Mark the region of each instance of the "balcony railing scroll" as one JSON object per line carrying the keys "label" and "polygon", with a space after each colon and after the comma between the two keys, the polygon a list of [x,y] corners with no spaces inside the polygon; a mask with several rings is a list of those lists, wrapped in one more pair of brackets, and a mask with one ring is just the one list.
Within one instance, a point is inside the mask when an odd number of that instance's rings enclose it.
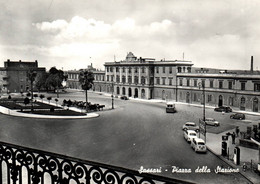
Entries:
{"label": "balcony railing scroll", "polygon": [[94,162],[74,158],[66,156],[43,151],[14,145],[8,143],[0,142],[0,184],[22,184],[26,183],[31,184],[71,184],[69,183],[84,184],[96,183],[101,184],[112,184],[116,183],[121,184],[141,184],[170,183],[190,183],[190,182],[174,179],[164,177],[150,174],[140,173],[136,171],[127,169]]}

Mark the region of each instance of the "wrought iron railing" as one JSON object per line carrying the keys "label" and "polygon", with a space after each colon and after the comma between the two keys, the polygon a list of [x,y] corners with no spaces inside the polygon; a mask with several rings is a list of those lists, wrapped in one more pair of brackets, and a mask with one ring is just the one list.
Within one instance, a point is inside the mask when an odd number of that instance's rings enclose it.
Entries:
{"label": "wrought iron railing", "polygon": [[0,184],[22,184],[26,183],[31,184],[70,184],[68,183],[85,184],[95,183],[102,184],[112,184],[116,183],[121,184],[143,184],[166,183],[191,183],[189,182],[183,181],[150,174],[140,173],[136,171],[89,161],[78,159],[66,156],[43,151],[23,147],[6,143],[0,142]]}

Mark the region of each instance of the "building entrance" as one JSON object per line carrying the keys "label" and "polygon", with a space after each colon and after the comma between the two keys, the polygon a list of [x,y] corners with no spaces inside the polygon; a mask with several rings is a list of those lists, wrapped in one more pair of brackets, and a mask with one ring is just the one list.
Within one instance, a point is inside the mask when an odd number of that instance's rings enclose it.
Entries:
{"label": "building entrance", "polygon": [[253,103],[253,112],[258,112],[258,99],[256,98],[254,98]]}
{"label": "building entrance", "polygon": [[221,94],[219,97],[218,106],[220,106],[218,107],[223,106],[223,98]]}
{"label": "building entrance", "polygon": [[188,91],[186,94],[186,103],[190,103],[190,93]]}

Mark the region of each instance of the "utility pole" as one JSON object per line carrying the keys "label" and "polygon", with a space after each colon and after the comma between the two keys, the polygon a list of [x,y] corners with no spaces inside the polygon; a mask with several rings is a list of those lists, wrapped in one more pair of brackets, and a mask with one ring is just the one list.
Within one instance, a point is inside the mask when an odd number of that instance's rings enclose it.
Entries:
{"label": "utility pole", "polygon": [[114,84],[112,80],[112,96],[111,94],[112,102],[112,109],[114,109]]}
{"label": "utility pole", "polygon": [[[199,84],[199,88],[202,88],[202,93],[203,107],[203,123],[205,131],[204,133],[205,139],[205,144],[206,142],[206,130],[205,115],[205,83],[200,82]],[[201,122],[200,123],[201,125]]]}

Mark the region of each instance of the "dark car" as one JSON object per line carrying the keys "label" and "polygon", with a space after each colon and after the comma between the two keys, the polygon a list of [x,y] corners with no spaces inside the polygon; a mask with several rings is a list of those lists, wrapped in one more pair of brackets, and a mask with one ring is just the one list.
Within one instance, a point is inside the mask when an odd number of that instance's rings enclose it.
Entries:
{"label": "dark car", "polygon": [[237,114],[233,114],[229,117],[232,119],[239,119],[240,120],[245,119],[245,114],[241,113],[235,113]]}
{"label": "dark car", "polygon": [[226,106],[221,106],[214,109],[214,110],[218,112],[224,112],[229,113],[227,112],[232,112],[232,109],[230,107]]}
{"label": "dark car", "polygon": [[126,96],[121,96],[120,99],[124,100],[128,100],[128,97]]}

